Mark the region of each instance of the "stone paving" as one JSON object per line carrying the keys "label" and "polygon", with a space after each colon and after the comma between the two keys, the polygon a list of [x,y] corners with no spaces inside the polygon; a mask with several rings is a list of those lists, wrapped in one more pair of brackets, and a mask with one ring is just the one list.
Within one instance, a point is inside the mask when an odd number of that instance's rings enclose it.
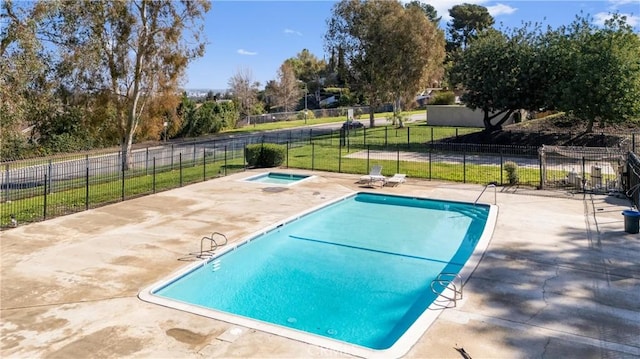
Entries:
{"label": "stone paving", "polygon": [[[473,202],[482,190],[481,186],[410,179],[399,187],[367,189],[355,183],[360,176],[315,172],[316,178],[275,192],[272,187],[239,181],[254,173],[250,171],[1,232],[0,295],[0,358],[199,358],[203,357],[266,358],[351,357],[341,353],[252,329],[237,330],[232,324],[140,301],[138,291],[189,264],[199,247],[201,237],[215,231],[225,233],[233,243],[269,225],[353,191],[375,191]],[[544,192],[512,187],[498,187],[496,195],[499,215],[490,246],[464,289],[464,298],[456,308],[446,309],[404,357],[411,358],[489,358],[640,358],[640,235],[625,233],[621,211],[629,206],[628,200],[611,195],[573,195],[560,192]],[[494,202],[491,188],[480,199],[484,202]]]}

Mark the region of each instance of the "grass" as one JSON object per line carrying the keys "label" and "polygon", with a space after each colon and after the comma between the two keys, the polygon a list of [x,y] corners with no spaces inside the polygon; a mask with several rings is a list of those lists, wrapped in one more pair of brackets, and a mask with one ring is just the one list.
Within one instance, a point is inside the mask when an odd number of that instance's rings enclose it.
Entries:
{"label": "grass", "polygon": [[[340,147],[339,131],[320,137],[314,137],[311,144],[307,141],[292,144],[289,149],[285,167],[323,171],[360,174],[366,174],[374,163],[383,165],[383,174],[390,176],[396,173],[405,173],[411,178],[418,178],[473,183],[506,182],[507,173],[498,166],[456,163],[442,163],[429,160],[421,161],[402,160],[399,155],[400,150],[428,154],[426,143],[444,138],[471,132],[478,129],[437,128],[426,126],[425,122],[416,122],[399,129],[388,126],[350,131],[348,139],[349,147]],[[10,224],[10,215],[13,214],[19,223],[31,222],[75,212],[178,187],[244,170],[245,165],[242,150],[238,150],[229,153],[226,161],[209,158],[183,162],[181,167],[160,167],[153,173],[147,169],[127,171],[123,180],[121,172],[101,176],[56,182],[52,192],[45,195],[44,186],[12,191],[10,201],[0,202],[0,226],[4,228]],[[521,168],[517,170],[521,184],[537,186],[540,177],[539,168]],[[355,153],[365,154],[364,158],[352,157]],[[381,150],[385,153],[370,153],[369,150]]]}

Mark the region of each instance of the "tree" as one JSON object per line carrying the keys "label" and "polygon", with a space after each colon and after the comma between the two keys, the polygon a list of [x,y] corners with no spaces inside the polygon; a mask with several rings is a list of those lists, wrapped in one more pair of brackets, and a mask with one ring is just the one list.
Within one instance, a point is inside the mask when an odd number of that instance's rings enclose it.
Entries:
{"label": "tree", "polygon": [[480,5],[466,3],[453,6],[449,11],[451,20],[447,25],[447,30],[449,37],[449,50],[453,51],[456,49],[465,49],[472,38],[476,37],[482,30],[490,28],[494,24],[494,20],[486,8]]}
{"label": "tree", "polygon": [[465,91],[461,99],[470,109],[481,109],[484,114],[484,126],[487,131],[499,130],[502,124],[510,117],[513,112],[520,109],[533,110],[545,106],[546,94],[551,85],[546,72],[547,70],[539,60],[538,51],[538,36],[525,27],[507,34],[491,29],[484,31],[477,36],[461,54],[451,71],[451,80],[461,84]]}
{"label": "tree", "polygon": [[38,25],[47,14],[46,7],[27,6],[23,3],[17,6],[10,0],[5,0],[0,6],[0,21],[3,25],[0,29],[0,157],[7,159],[20,157],[28,146],[27,139],[21,130],[38,124],[43,115],[47,115],[54,112],[59,104],[54,97],[54,92],[57,85],[50,80],[52,69],[51,51],[43,45],[38,36]]}
{"label": "tree", "polygon": [[211,8],[208,2],[199,0],[179,2],[137,0],[139,1],[113,2],[98,1],[90,2],[62,2],[48,27],[51,37],[67,55],[62,58],[60,75],[65,76],[74,91],[80,91],[104,94],[114,112],[120,133],[124,167],[129,169],[129,156],[134,137],[142,119],[148,99],[157,92],[176,91],[189,61],[203,54],[204,44],[200,36],[204,14]]}
{"label": "tree", "polygon": [[279,105],[282,109],[282,111],[287,112],[294,108],[301,96],[301,90],[300,85],[292,67],[289,63],[285,62],[280,67],[277,74],[278,78],[273,95],[275,98],[275,103]]}
{"label": "tree", "polygon": [[598,123],[602,127],[609,123],[614,123],[640,117],[640,42],[640,38],[627,23],[625,16],[615,15],[601,28],[596,28],[589,17],[578,17],[569,27],[562,27],[555,31],[549,31],[546,35],[543,56],[547,62],[557,86],[550,91],[549,105],[561,110],[573,113],[576,117],[587,121],[586,132],[592,132],[594,123]]}
{"label": "tree", "polygon": [[305,83],[307,91],[315,94],[317,103],[320,103],[320,92],[322,85],[322,77],[326,74],[327,68],[327,64],[324,60],[320,59],[314,55],[307,49],[304,49],[294,57],[286,60],[291,66],[294,72],[296,78]]}
{"label": "tree", "polygon": [[413,7],[406,9],[397,1],[373,0],[369,1],[351,0],[344,0],[334,5],[332,17],[328,20],[328,30],[325,36],[325,45],[331,53],[343,53],[350,83],[357,91],[363,94],[370,106],[370,126],[374,126],[374,108],[384,102],[401,97],[414,96],[427,80],[435,76],[444,56],[444,36],[426,16],[422,11]]}
{"label": "tree", "polygon": [[236,72],[228,81],[229,89],[235,102],[241,116],[247,116],[253,114],[252,112],[258,102],[257,94],[258,94],[260,83],[254,80],[252,72],[248,69],[240,68]]}
{"label": "tree", "polygon": [[411,7],[415,7],[423,11],[431,23],[432,21],[437,27],[442,17],[438,17],[436,9],[432,5],[422,2],[418,0],[413,0],[405,4],[405,8],[410,9]]}

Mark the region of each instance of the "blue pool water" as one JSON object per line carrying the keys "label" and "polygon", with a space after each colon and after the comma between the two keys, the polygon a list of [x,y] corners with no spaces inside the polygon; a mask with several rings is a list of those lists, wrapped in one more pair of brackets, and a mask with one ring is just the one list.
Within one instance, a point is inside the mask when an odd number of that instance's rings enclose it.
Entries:
{"label": "blue pool water", "polygon": [[394,344],[438,296],[431,288],[431,283],[441,273],[458,273],[473,252],[484,231],[490,206],[368,193],[358,193],[272,229],[162,285],[156,286],[152,295],[253,319],[376,350],[387,349]]}
{"label": "blue pool water", "polygon": [[310,177],[311,176],[306,175],[292,174],[282,173],[270,172],[250,177],[244,180],[250,182],[270,184],[283,185],[289,185],[301,181]]}

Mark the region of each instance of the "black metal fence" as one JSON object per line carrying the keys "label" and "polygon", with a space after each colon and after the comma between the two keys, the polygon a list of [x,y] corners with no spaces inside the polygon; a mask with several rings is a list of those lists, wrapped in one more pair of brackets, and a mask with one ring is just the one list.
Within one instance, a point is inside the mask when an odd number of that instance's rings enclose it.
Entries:
{"label": "black metal fence", "polygon": [[[283,167],[343,173],[366,174],[373,165],[382,165],[384,175],[403,173],[412,178],[486,184],[513,185],[549,189],[558,188],[571,191],[587,191],[632,190],[637,205],[640,162],[634,154],[626,163],[626,153],[619,149],[572,149],[570,156],[545,154],[539,147],[486,145],[443,142],[444,138],[451,138],[474,129],[445,129],[423,126],[402,129],[386,127],[345,131],[338,130],[300,129],[248,135],[231,138],[177,143],[135,150],[126,166],[120,152],[107,152],[2,163],[0,178],[0,227],[5,228],[76,212],[242,171],[246,169],[244,154],[246,145],[253,143],[277,143],[286,146],[286,160]],[[635,176],[624,177],[624,169]]]}
{"label": "black metal fence", "polygon": [[630,153],[628,159],[626,168],[626,172],[623,177],[625,181],[629,181],[627,182],[624,187],[626,190],[626,194],[632,201],[636,209],[640,210],[640,157],[634,153]]}

